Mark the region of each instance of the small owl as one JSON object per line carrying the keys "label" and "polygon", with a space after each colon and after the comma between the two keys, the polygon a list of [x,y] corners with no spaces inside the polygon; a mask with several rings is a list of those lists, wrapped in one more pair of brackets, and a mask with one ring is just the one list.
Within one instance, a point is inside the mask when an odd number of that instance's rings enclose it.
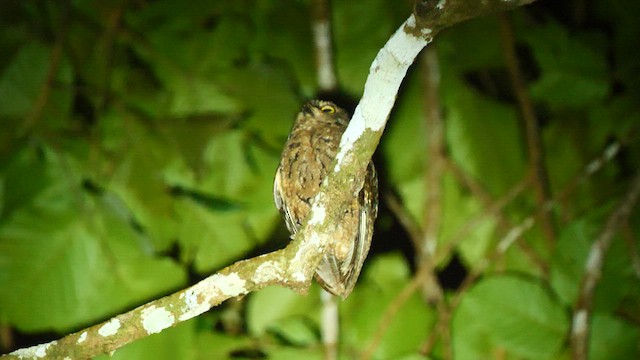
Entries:
{"label": "small owl", "polygon": [[[325,101],[313,100],[306,103],[297,117],[285,145],[275,177],[274,186],[274,198],[276,206],[282,213],[287,226],[292,235],[296,233],[307,214],[326,174],[332,170],[330,166],[336,155],[341,138],[349,122],[349,114],[331,102]],[[373,162],[369,162],[361,191],[344,210],[344,215],[337,226],[336,235],[328,246],[324,256],[316,272],[316,277],[321,286],[330,293],[346,298],[352,290],[357,280],[370,247],[373,231],[373,225],[377,215],[378,190],[377,177]]]}

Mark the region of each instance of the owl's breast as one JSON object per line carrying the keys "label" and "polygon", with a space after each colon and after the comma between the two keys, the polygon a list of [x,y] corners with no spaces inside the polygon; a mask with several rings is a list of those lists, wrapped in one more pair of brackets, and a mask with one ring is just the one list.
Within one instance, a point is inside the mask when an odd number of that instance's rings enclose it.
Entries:
{"label": "owl's breast", "polygon": [[284,149],[281,163],[282,189],[290,210],[298,225],[305,218],[309,210],[311,202],[319,190],[321,184],[329,169],[332,162],[336,155],[339,142],[343,131],[339,128],[328,127],[319,129],[297,129],[291,133]]}

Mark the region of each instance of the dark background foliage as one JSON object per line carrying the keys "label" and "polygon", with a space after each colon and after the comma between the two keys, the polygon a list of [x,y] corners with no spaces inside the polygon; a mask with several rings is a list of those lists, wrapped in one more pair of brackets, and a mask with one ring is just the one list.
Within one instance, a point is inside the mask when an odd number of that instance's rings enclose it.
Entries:
{"label": "dark background foliage", "polygon": [[[317,94],[309,2],[300,0],[274,1],[44,1],[1,1],[0,22],[0,336],[3,352],[61,336],[188,285],[232,262],[284,246],[289,237],[272,202],[272,179],[282,145],[301,103]],[[588,251],[640,164],[640,75],[638,3],[632,0],[577,0],[564,2],[540,1],[511,13],[477,19],[443,31],[426,51],[438,51],[444,153],[429,152],[431,129],[426,121],[428,64],[421,58],[408,74],[376,156],[381,178],[382,204],[372,251],[354,294],[341,304],[341,350],[348,359],[366,350],[379,333],[375,359],[423,359],[420,348],[437,360],[452,352],[456,359],[569,359],[568,338]],[[269,288],[225,305],[191,321],[115,352],[115,358],[193,359],[216,358],[321,358],[318,288],[315,284],[307,298],[280,288]],[[636,209],[608,252],[595,295],[591,328],[590,359],[628,359],[640,357],[640,265],[637,244],[640,223]],[[411,3],[380,0],[336,1],[330,11],[342,105],[351,108],[360,95],[370,64],[380,47],[411,12]],[[410,235],[425,229],[428,198],[436,192],[438,221],[435,265],[450,318],[415,291],[401,304],[419,264]],[[505,57],[505,34],[512,34],[525,90],[531,100],[540,133],[550,212],[541,211],[527,145],[528,136]],[[436,158],[444,165],[435,187],[424,186]],[[382,315],[396,304],[402,305],[389,318]],[[497,246],[516,234],[509,247]],[[533,215],[533,226],[520,226]]]}

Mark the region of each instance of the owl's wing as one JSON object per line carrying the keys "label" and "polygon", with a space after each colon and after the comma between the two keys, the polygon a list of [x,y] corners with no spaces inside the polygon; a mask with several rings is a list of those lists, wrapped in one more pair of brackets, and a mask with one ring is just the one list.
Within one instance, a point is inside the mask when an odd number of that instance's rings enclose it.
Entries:
{"label": "owl's wing", "polygon": [[372,161],[368,166],[366,176],[363,187],[359,194],[359,219],[358,230],[349,253],[344,262],[339,260],[335,256],[325,255],[316,272],[318,280],[324,289],[336,295],[346,298],[354,288],[370,248],[373,234],[374,222],[377,216],[378,198],[378,184],[377,175]]}
{"label": "owl's wing", "polygon": [[278,166],[275,177],[274,182],[274,187],[273,192],[274,200],[276,207],[283,215],[287,227],[292,236],[297,232],[298,225],[290,211],[290,207],[285,203],[284,198],[282,193],[281,172],[281,168],[282,167]]}

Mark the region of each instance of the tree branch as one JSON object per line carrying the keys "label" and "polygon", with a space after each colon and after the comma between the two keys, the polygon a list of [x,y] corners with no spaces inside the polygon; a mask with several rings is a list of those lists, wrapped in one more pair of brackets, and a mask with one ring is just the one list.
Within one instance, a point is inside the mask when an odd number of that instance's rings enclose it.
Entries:
{"label": "tree branch", "polygon": [[[544,160],[544,151],[537,117],[524,80],[520,69],[520,65],[516,54],[515,41],[512,26],[508,17],[503,14],[500,19],[502,42],[505,60],[510,79],[520,108],[523,120],[525,124],[527,149],[529,155],[530,169],[534,175],[534,179],[533,183],[538,207],[543,208],[545,204],[550,198],[549,182],[546,167]],[[553,249],[556,239],[555,228],[551,212],[545,211],[541,216],[541,223],[543,232],[548,242],[549,247]]]}
{"label": "tree branch", "polygon": [[310,213],[293,240],[286,248],[254,258],[238,262],[186,289],[149,303],[102,323],[69,335],[59,340],[15,351],[7,355],[0,356],[1,359],[62,359],[66,357],[85,359],[104,353],[109,353],[140,338],[156,333],[201,314],[231,297],[242,295],[276,284],[287,287],[305,294],[326,247],[333,237],[338,222],[346,205],[363,185],[353,180],[363,177],[368,163],[380,139],[401,83],[414,59],[440,29],[469,18],[530,3],[534,0],[468,2],[460,0],[418,2],[414,12],[394,34],[380,51],[373,62],[365,86],[363,96],[343,137],[332,170],[324,180],[319,193],[315,196]]}
{"label": "tree branch", "polygon": [[312,3],[312,26],[316,60],[317,80],[320,90],[326,92],[337,89],[337,79],[334,66],[333,45],[331,29],[330,14],[328,0],[314,0]]}
{"label": "tree branch", "polygon": [[572,356],[574,360],[584,360],[588,358],[589,319],[593,300],[593,296],[596,285],[600,277],[605,256],[613,240],[614,236],[627,221],[635,204],[640,196],[640,171],[632,181],[629,190],[614,211],[609,217],[602,231],[596,240],[592,245],[588,255],[576,308],[573,317],[572,329],[571,336]]}

